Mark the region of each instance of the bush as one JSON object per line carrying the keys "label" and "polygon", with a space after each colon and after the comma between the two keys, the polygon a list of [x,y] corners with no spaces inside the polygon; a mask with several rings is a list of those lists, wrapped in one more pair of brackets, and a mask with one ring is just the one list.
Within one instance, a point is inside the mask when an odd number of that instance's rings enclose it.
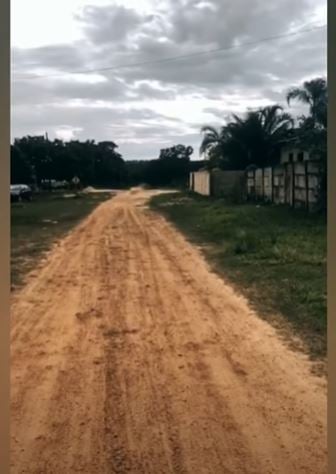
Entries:
{"label": "bush", "polygon": [[271,232],[269,238],[270,236],[270,239],[271,245],[275,246],[277,244],[278,240],[278,234],[274,233],[276,232]]}
{"label": "bush", "polygon": [[252,234],[245,231],[246,230],[242,230],[237,232],[236,238],[236,242],[234,244],[233,249],[235,254],[243,254],[255,251],[257,247],[257,241],[256,237]]}

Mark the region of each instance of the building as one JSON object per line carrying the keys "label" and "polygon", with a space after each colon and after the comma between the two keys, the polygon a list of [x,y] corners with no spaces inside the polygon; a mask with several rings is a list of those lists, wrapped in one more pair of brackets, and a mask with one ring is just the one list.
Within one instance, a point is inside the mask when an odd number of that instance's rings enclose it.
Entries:
{"label": "building", "polygon": [[282,147],[281,151],[280,160],[280,164],[294,163],[298,162],[302,162],[311,160],[311,157],[309,152],[305,150],[297,144],[293,143],[294,144],[287,144]]}
{"label": "building", "polygon": [[311,161],[319,161],[319,156],[313,155],[304,145],[304,140],[300,134],[299,130],[296,129],[292,131],[291,136],[283,142],[280,155],[280,164],[297,163]]}

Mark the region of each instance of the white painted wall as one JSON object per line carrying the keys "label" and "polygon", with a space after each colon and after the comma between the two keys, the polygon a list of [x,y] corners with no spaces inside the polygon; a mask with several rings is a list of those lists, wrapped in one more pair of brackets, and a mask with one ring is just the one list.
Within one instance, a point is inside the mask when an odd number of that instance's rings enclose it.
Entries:
{"label": "white painted wall", "polygon": [[[210,173],[207,171],[199,171],[193,173],[194,175],[194,192],[195,192],[202,195],[209,196],[210,196]],[[190,176],[190,184],[192,179]]]}
{"label": "white painted wall", "polygon": [[281,163],[288,163],[289,161],[289,154],[292,153],[293,153],[293,162],[297,162],[298,161],[297,158],[298,153],[302,152],[304,153],[304,157],[303,159],[304,161],[308,161],[309,159],[309,153],[306,151],[301,150],[297,148],[284,148],[281,152],[281,160],[280,158]]}

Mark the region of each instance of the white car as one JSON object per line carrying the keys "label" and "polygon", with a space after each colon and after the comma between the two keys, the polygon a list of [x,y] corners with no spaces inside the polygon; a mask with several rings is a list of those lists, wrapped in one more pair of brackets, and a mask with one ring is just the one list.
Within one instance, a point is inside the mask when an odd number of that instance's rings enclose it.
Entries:
{"label": "white car", "polygon": [[23,184],[16,184],[10,186],[10,193],[11,201],[27,200],[30,201],[32,197],[32,192],[31,188],[27,185]]}

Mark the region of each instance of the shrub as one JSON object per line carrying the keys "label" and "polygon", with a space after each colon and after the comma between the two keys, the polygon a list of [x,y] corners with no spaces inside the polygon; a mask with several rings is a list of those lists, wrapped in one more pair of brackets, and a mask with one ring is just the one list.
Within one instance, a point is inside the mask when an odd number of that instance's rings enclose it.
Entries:
{"label": "shrub", "polygon": [[237,232],[236,238],[236,242],[234,244],[233,249],[235,254],[242,254],[252,252],[256,250],[257,246],[257,240],[255,236],[251,233],[249,233],[244,230],[239,230],[241,231]]}

